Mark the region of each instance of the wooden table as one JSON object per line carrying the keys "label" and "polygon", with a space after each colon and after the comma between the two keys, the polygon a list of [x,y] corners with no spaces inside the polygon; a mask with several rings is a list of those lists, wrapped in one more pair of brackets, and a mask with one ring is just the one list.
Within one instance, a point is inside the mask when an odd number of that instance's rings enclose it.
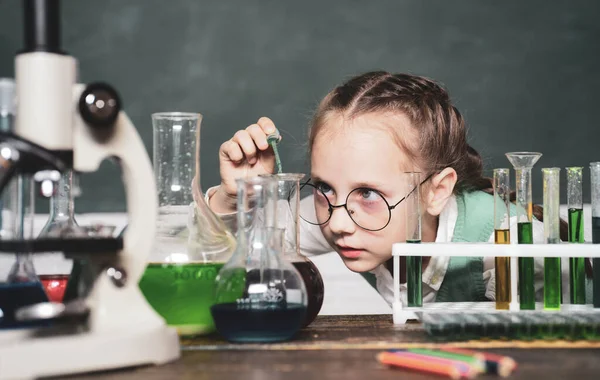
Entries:
{"label": "wooden table", "polygon": [[[182,341],[182,357],[176,362],[156,367],[148,367],[73,377],[74,378],[124,380],[137,379],[152,380],[199,379],[217,379],[221,380],[238,379],[248,380],[261,379],[307,380],[328,379],[356,379],[365,380],[388,379],[434,379],[439,377],[386,368],[375,361],[375,354],[387,348],[433,345],[419,324],[411,324],[401,327],[394,327],[390,315],[380,316],[330,316],[320,317],[308,328],[301,331],[295,341],[269,345],[248,345],[230,344],[215,336]],[[562,348],[508,348],[511,342],[488,342],[485,350],[511,356],[519,363],[518,370],[509,378],[546,380],[551,379],[600,379],[600,349],[597,344],[568,344]],[[537,345],[551,347],[552,343],[542,343]],[[491,374],[481,378],[495,378]],[[528,344],[533,347],[537,344]]]}

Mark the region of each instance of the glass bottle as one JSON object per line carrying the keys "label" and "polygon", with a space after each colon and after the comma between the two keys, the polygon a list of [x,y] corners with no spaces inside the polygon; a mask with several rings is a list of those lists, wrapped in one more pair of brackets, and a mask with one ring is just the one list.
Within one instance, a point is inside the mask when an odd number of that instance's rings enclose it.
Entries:
{"label": "glass bottle", "polygon": [[300,181],[304,176],[303,174],[287,173],[273,175],[278,185],[276,196],[277,196],[277,215],[276,219],[277,227],[281,229],[285,229],[283,257],[293,264],[293,265],[301,275],[307,292],[308,301],[306,317],[303,327],[306,327],[312,323],[320,311],[323,303],[324,295],[324,284],[320,272],[314,263],[306,257],[300,254],[299,237],[300,231],[299,227],[300,187]]}
{"label": "glass bottle", "polygon": [[214,332],[214,324],[209,309],[214,303],[215,279],[219,271],[231,256],[235,246],[235,240],[224,224],[208,207],[203,198],[200,183],[200,131],[202,115],[195,113],[172,113],[156,113],[152,115],[154,135],[153,146],[154,173],[158,191],[159,207],[154,250],[139,286],[151,306],[184,337]]}
{"label": "glass bottle", "polygon": [[[72,193],[73,179],[73,171],[68,171],[62,174],[58,184],[58,188],[54,195],[50,198],[50,213],[49,218],[39,235],[39,238],[59,238],[67,235],[71,236],[85,234],[79,226],[74,217],[74,201]],[[61,252],[37,254],[34,261],[36,271],[50,301],[55,302],[63,302],[63,300],[71,272],[73,268],[73,260],[65,258]]]}
{"label": "glass bottle", "polygon": [[234,342],[272,342],[290,339],[305,323],[307,307],[306,289],[301,275],[287,260],[283,259],[285,229],[277,228],[277,182],[272,175],[237,180],[237,218],[238,224],[237,247],[232,257],[221,270],[217,278],[216,303],[211,309],[218,332],[227,339]]}

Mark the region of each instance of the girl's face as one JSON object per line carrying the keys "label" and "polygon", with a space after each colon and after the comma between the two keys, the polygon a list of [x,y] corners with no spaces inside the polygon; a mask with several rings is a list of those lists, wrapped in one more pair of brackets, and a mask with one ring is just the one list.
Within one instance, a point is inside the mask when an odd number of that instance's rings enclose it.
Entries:
{"label": "girl's face", "polygon": [[[368,189],[376,190],[383,196],[389,205],[394,205],[406,195],[403,172],[415,170],[408,158],[395,142],[391,130],[403,131],[403,141],[410,137],[412,129],[407,118],[401,115],[392,115],[366,114],[347,121],[341,116],[329,117],[314,141],[311,156],[311,181],[326,195],[332,205],[341,205],[345,203],[350,192],[357,188],[362,188],[358,195],[368,200],[374,196]],[[392,244],[405,240],[405,210],[403,201],[391,213],[391,219],[388,225],[380,231],[369,231],[357,226],[343,207],[335,208],[328,222],[320,226],[323,234],[328,242],[339,255],[350,270],[357,272],[369,271],[388,260],[391,256]],[[315,208],[323,206],[315,195]]]}

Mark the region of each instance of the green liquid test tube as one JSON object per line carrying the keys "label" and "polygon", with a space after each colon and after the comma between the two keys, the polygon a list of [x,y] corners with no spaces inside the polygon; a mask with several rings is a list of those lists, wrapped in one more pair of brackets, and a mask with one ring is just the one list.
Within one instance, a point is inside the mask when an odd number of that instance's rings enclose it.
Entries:
{"label": "green liquid test tube", "polygon": [[276,129],[276,132],[267,136],[267,140],[268,144],[272,147],[276,164],[276,169],[278,174],[282,174],[282,166],[279,154],[277,145],[279,142],[281,137],[278,131]]}
{"label": "green liquid test tube", "polygon": [[[405,224],[406,232],[406,243],[415,243],[417,244],[421,242],[421,225],[420,202],[419,192],[420,180],[420,173],[416,172],[408,172],[404,174],[405,192],[407,195],[405,201],[405,212],[406,220]],[[423,307],[422,294],[422,257],[407,256],[406,260],[407,272],[407,301],[409,307]]]}
{"label": "green liquid test tube", "polygon": [[[510,173],[509,169],[501,168],[499,169],[494,169],[493,178],[494,202],[494,214],[495,244],[510,244]],[[511,296],[511,266],[509,257],[495,257],[495,271],[496,287],[495,291],[496,301],[496,309],[501,310],[507,310],[510,308]]]}
{"label": "green liquid test tube", "polygon": [[[583,167],[567,167],[567,192],[568,214],[568,240],[572,243],[584,243],[583,201],[582,192],[582,177]],[[586,304],[586,294],[585,287],[586,283],[585,274],[585,258],[577,257],[569,257],[570,288],[570,300],[572,304]]]}
{"label": "green liquid test tube", "polygon": [[[533,244],[532,222],[533,220],[533,208],[531,178],[531,172],[532,168],[542,155],[541,153],[531,152],[514,152],[505,154],[513,166],[516,173],[516,196],[518,244]],[[518,260],[520,310],[535,310],[534,266],[534,259],[530,257],[520,257]]]}
{"label": "green liquid test tube", "polygon": [[[560,168],[543,168],[543,192],[544,214],[544,235],[547,244],[560,244],[560,234],[559,229],[560,223],[559,213],[560,201],[559,196],[560,172]],[[561,268],[561,259],[553,257],[544,259],[544,310],[560,310],[561,304],[562,287]]]}
{"label": "green liquid test tube", "polygon": [[[600,244],[600,162],[590,162],[591,186],[591,197],[592,219],[592,240],[593,244]],[[594,258],[592,262],[593,264],[593,304],[594,308],[600,308],[600,258]]]}

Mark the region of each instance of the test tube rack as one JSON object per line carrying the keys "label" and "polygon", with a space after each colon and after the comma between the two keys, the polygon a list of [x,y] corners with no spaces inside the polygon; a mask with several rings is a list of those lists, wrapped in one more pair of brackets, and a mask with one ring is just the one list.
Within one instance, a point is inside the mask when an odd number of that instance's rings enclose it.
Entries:
{"label": "test tube rack", "polygon": [[[423,316],[429,312],[440,313],[466,313],[470,312],[483,313],[512,313],[519,312],[520,308],[517,295],[518,263],[518,257],[539,257],[543,258],[552,257],[566,258],[573,257],[600,258],[600,245],[584,243],[536,244],[497,244],[485,242],[479,243],[422,243],[418,244],[402,243],[394,244],[392,250],[393,259],[394,299],[392,307],[394,325],[403,325],[409,320],[422,320]],[[456,302],[452,303],[436,302],[425,304],[421,307],[409,307],[402,304],[400,297],[400,272],[407,269],[400,267],[400,256],[422,256],[497,257],[510,257],[511,263],[511,302],[508,310],[496,310],[494,301],[484,302]],[[581,305],[563,304],[560,311],[546,311],[550,313],[562,313],[576,311],[581,312],[600,313],[600,308],[594,308],[591,304]],[[539,302],[536,306],[536,311],[543,311],[543,304]]]}

